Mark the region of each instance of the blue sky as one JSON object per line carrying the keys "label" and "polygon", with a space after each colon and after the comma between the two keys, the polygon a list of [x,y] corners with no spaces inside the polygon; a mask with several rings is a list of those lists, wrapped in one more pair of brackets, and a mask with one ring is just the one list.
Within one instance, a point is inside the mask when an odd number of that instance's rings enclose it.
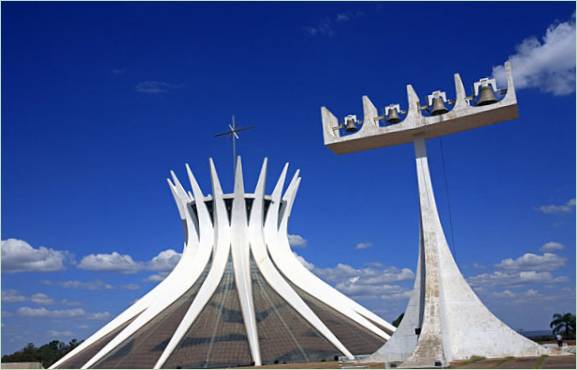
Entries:
{"label": "blue sky", "polygon": [[[378,107],[397,102],[406,105],[405,84],[412,83],[423,101],[432,90],[442,89],[452,96],[453,73],[460,72],[469,92],[475,80],[492,74],[493,68],[513,56],[520,114],[516,121],[444,137],[445,175],[438,138],[428,142],[433,181],[446,234],[463,272],[487,306],[510,326],[527,330],[546,329],[553,313],[575,309],[575,3],[515,3],[394,3],[252,3],[248,4],[140,3],[2,3],[2,354],[11,352],[30,342],[86,337],[151,288],[176,262],[183,240],[181,224],[165,179],[172,168],[184,180],[184,163],[189,162],[206,194],[210,193],[207,157],[215,158],[225,190],[232,190],[230,141],[212,137],[225,129],[233,113],[242,125],[257,125],[239,139],[247,189],[254,187],[263,157],[269,156],[270,190],[285,161],[302,171],[303,179],[289,228],[295,239],[294,249],[327,281],[391,321],[404,310],[416,263],[418,235],[418,203],[413,148],[410,144],[337,157],[323,146],[319,107],[326,104],[336,115],[362,114],[361,96],[367,94]],[[452,212],[452,234],[448,218],[448,202]]]}

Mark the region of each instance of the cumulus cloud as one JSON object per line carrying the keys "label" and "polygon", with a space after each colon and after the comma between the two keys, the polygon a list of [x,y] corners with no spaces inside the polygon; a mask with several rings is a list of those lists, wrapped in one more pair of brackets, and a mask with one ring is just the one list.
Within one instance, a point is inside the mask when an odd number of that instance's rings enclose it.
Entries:
{"label": "cumulus cloud", "polygon": [[356,278],[370,284],[382,284],[401,281],[410,280],[414,279],[414,274],[410,269],[406,268],[389,267],[383,268],[377,265],[372,265],[362,268],[355,268],[346,264],[340,263],[332,268],[315,268],[314,270],[316,273],[330,282],[339,282],[345,280],[345,279]]}
{"label": "cumulus cloud", "polygon": [[309,270],[313,270],[315,266],[311,263],[306,260],[306,259],[299,255],[293,252],[293,253],[299,261],[302,264]]}
{"label": "cumulus cloud", "polygon": [[[575,12],[567,22],[551,24],[540,41],[537,37],[530,37],[524,40],[517,47],[517,52],[508,58],[512,62],[515,84],[518,89],[529,88],[536,88],[554,95],[566,95],[575,92],[575,78],[576,66],[575,62],[576,46]],[[503,66],[493,67],[493,74],[498,81],[504,84],[505,74]]]}
{"label": "cumulus cloud", "polygon": [[171,271],[176,265],[181,258],[181,254],[172,249],[168,249],[161,252],[156,256],[152,258],[148,264],[147,268],[153,271]]}
{"label": "cumulus cloud", "polygon": [[22,302],[26,301],[26,297],[18,292],[19,291],[12,289],[8,289],[10,290],[2,291],[1,294],[1,299],[2,303],[15,303]]}
{"label": "cumulus cloud", "polygon": [[331,268],[313,268],[313,271],[340,291],[348,295],[357,299],[362,298],[377,298],[387,300],[394,300],[407,298],[411,294],[411,289],[403,287],[397,284],[390,284],[414,279],[414,274],[409,268],[385,267],[379,264],[371,264],[362,268],[356,268],[346,264],[340,263]]}
{"label": "cumulus cloud", "polygon": [[138,83],[135,88],[136,92],[147,94],[161,94],[169,92],[171,90],[182,87],[182,85],[169,83],[160,81],[144,81]]}
{"label": "cumulus cloud", "polygon": [[93,254],[83,257],[81,261],[77,268],[94,271],[104,271],[126,273],[133,273],[144,270],[157,271],[163,272],[172,270],[181,258],[181,254],[172,249],[168,249],[161,252],[149,261],[136,261],[129,255],[116,252],[99,254]]}
{"label": "cumulus cloud", "polygon": [[354,248],[358,250],[366,249],[372,246],[372,242],[360,242],[356,244],[355,244]]}
{"label": "cumulus cloud", "polygon": [[558,242],[551,241],[546,243],[541,246],[541,250],[544,251],[551,251],[562,250],[566,247],[564,245]]}
{"label": "cumulus cloud", "polygon": [[525,253],[525,254],[515,259],[509,258],[503,260],[496,265],[497,268],[508,270],[521,270],[546,271],[551,271],[559,268],[565,265],[566,259],[555,254],[551,253],[544,253],[542,256],[530,253]]}
{"label": "cumulus cloud", "polygon": [[492,294],[493,297],[500,298],[509,299],[507,300],[513,299],[517,301],[522,301],[528,299],[534,299],[543,296],[537,291],[539,290],[529,288],[525,291],[519,292],[515,292],[508,289],[500,292],[496,292]]}
{"label": "cumulus cloud", "polygon": [[117,252],[113,252],[109,254],[93,254],[83,257],[77,267],[81,269],[95,271],[107,271],[129,273],[134,273],[141,267],[128,255],[122,255]]}
{"label": "cumulus cloud", "polygon": [[299,261],[308,269],[341,292],[355,299],[373,299],[395,301],[404,300],[410,296],[412,289],[404,287],[400,285],[390,283],[398,283],[414,279],[414,274],[410,269],[406,268],[386,267],[379,263],[371,263],[362,268],[356,268],[346,264],[340,263],[334,267],[324,268],[316,267],[301,256],[293,252]]}
{"label": "cumulus cloud", "polygon": [[544,205],[537,208],[537,210],[545,214],[565,214],[573,212],[575,208],[576,204],[576,198],[571,198],[566,203],[562,204],[554,204]]}
{"label": "cumulus cloud", "polygon": [[128,284],[122,285],[121,288],[129,290],[136,290],[140,289],[140,286],[138,284],[130,283]]}
{"label": "cumulus cloud", "polygon": [[43,307],[39,308],[24,307],[20,307],[17,311],[18,315],[26,317],[36,317],[59,318],[68,318],[85,316],[86,312],[81,308],[70,309],[58,310],[50,310]]}
{"label": "cumulus cloud", "polygon": [[160,272],[162,273],[158,273],[148,276],[145,280],[145,281],[150,282],[159,282],[165,279],[169,272]]}
{"label": "cumulus cloud", "polygon": [[100,312],[90,313],[81,308],[66,309],[58,310],[51,310],[44,307],[37,308],[25,307],[20,307],[17,311],[18,316],[33,318],[81,318],[91,320],[101,320],[106,319],[110,317],[110,312]]}
{"label": "cumulus cloud", "polygon": [[59,286],[63,288],[72,289],[100,290],[103,289],[113,289],[112,285],[99,280],[89,281],[69,280],[59,281],[43,280],[42,283],[49,286]]}
{"label": "cumulus cloud", "polygon": [[64,269],[65,262],[68,257],[68,252],[56,250],[44,247],[35,248],[23,240],[15,239],[1,240],[1,246],[2,268],[3,272],[44,272],[59,271]]}
{"label": "cumulus cloud", "polygon": [[544,271],[540,272],[536,271],[521,271],[517,272],[503,271],[493,271],[495,272],[481,274],[468,278],[470,284],[476,288],[503,286],[518,286],[535,283],[544,283],[553,284],[567,282],[568,278],[564,276],[554,276],[548,271]]}
{"label": "cumulus cloud", "polygon": [[43,293],[35,293],[30,297],[31,302],[38,304],[49,305],[55,302],[54,301],[54,300],[47,295]]}
{"label": "cumulus cloud", "polygon": [[289,244],[293,247],[304,247],[307,245],[307,241],[305,238],[298,234],[288,234],[288,236]]}
{"label": "cumulus cloud", "polygon": [[50,330],[49,329],[48,334],[51,338],[56,338],[71,337],[74,335],[72,331],[67,330],[61,331],[54,330]]}
{"label": "cumulus cloud", "polygon": [[110,317],[110,313],[108,312],[95,312],[97,313],[92,313],[87,315],[86,318],[89,320],[102,320],[106,319]]}
{"label": "cumulus cloud", "polygon": [[63,299],[59,302],[62,304],[68,306],[77,306],[81,305],[81,303],[77,301],[72,301],[67,299]]}
{"label": "cumulus cloud", "polygon": [[365,15],[365,13],[361,11],[351,11],[347,12],[343,12],[331,17],[325,17],[320,20],[316,25],[312,26],[306,26],[302,29],[310,36],[324,36],[331,37],[336,34],[336,30],[335,30],[338,26],[351,21],[357,18],[361,17]]}

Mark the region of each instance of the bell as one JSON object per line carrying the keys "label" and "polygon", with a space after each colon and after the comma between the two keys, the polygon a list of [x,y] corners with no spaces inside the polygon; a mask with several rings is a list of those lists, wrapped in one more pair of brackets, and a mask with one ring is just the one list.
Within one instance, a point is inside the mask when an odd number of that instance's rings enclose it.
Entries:
{"label": "bell", "polygon": [[431,115],[434,116],[444,114],[448,112],[448,110],[445,106],[442,98],[440,97],[435,97],[434,99],[433,97],[433,102],[431,111]]}
{"label": "bell", "polygon": [[388,114],[386,118],[387,122],[392,123],[397,123],[401,121],[400,116],[399,118],[398,112],[396,107],[392,107],[388,109]]}
{"label": "bell", "polygon": [[348,118],[346,119],[346,123],[345,130],[348,132],[352,132],[357,130],[355,118]]}
{"label": "bell", "polygon": [[476,104],[476,106],[482,106],[492,104],[497,102],[497,99],[491,86],[489,85],[479,86],[479,98]]}

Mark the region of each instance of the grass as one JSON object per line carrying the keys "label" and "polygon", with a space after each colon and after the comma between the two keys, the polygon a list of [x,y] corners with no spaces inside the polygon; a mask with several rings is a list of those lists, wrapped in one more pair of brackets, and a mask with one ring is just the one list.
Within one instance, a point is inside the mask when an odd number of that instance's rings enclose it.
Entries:
{"label": "grass", "polygon": [[544,354],[543,356],[542,354],[535,364],[534,368],[537,369],[541,369],[544,363],[548,357],[548,355]]}
{"label": "grass", "polygon": [[468,365],[476,362],[481,361],[486,359],[486,357],[474,355],[468,359],[463,361],[459,361],[458,364],[460,366]]}
{"label": "grass", "polygon": [[497,368],[504,364],[506,361],[514,359],[514,357],[510,356],[508,356],[504,358],[500,361],[494,365],[494,368]]}

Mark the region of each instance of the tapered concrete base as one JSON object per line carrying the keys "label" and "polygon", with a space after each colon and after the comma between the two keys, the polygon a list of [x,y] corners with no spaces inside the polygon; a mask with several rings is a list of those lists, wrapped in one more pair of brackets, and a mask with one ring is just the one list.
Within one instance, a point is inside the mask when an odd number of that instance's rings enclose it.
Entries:
{"label": "tapered concrete base", "polygon": [[468,359],[472,356],[497,357],[516,356],[537,356],[548,353],[547,349],[533,342],[514,331],[492,314],[483,304],[465,280],[456,264],[448,246],[440,221],[436,205],[430,176],[424,139],[415,140],[415,149],[419,191],[421,232],[419,252],[419,260],[414,288],[403,319],[397,331],[385,345],[370,357],[366,361],[383,361],[387,363],[395,363],[404,368],[429,367],[446,367],[452,361]]}

